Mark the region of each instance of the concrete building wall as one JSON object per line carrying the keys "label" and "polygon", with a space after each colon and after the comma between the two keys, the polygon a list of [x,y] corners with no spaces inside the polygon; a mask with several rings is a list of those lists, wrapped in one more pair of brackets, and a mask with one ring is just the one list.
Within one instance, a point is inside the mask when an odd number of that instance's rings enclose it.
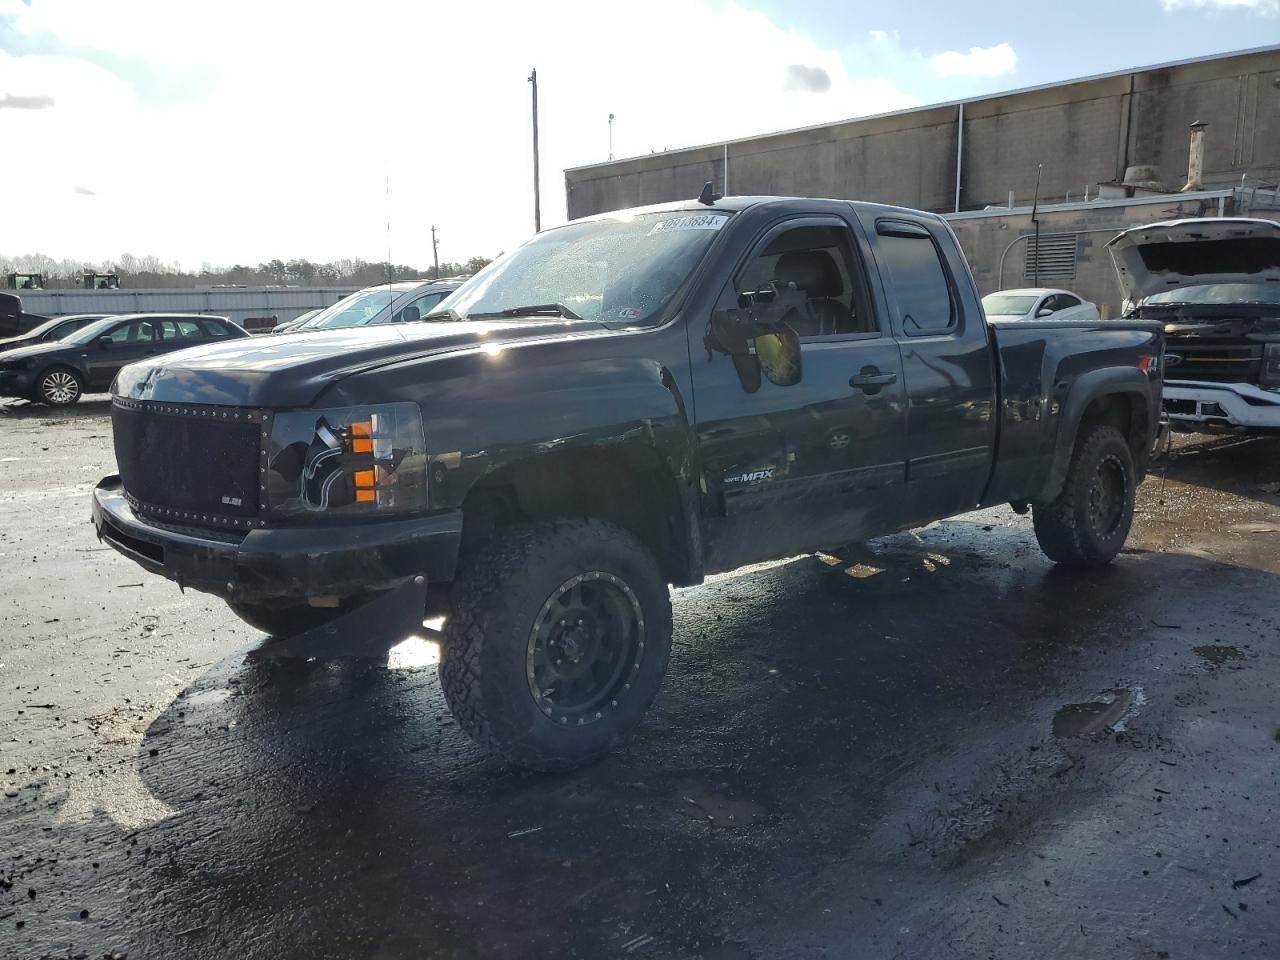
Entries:
{"label": "concrete building wall", "polygon": [[1242,175],[1273,182],[1280,179],[1280,48],[1271,48],[913,110],[566,170],[565,179],[570,218],[636,205],[695,197],[706,180],[725,183],[727,146],[729,192],[739,195],[791,195],[857,198],[943,212],[955,209],[957,139],[963,114],[961,210],[975,210],[991,204],[1006,204],[1011,189],[1019,201],[1030,202],[1038,165],[1042,163],[1041,198],[1051,200],[1077,198],[1100,182],[1121,179],[1128,165],[1157,164],[1163,184],[1177,191],[1186,179],[1189,123],[1207,121],[1204,186],[1238,186]]}

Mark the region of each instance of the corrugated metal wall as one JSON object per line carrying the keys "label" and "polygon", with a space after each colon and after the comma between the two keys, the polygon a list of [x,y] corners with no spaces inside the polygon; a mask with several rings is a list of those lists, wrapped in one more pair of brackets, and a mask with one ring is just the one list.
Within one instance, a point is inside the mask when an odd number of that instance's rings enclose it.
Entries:
{"label": "corrugated metal wall", "polygon": [[201,313],[221,315],[243,325],[249,319],[275,317],[277,322],[285,322],[307,311],[328,306],[359,288],[353,287],[197,287],[181,288],[98,290],[68,289],[62,290],[18,291],[25,312],[49,317],[79,313],[138,313],[171,312]]}

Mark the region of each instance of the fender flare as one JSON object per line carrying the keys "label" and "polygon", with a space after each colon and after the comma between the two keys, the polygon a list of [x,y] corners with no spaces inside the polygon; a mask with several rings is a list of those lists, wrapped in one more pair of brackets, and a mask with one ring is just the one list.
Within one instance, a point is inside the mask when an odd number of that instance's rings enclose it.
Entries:
{"label": "fender flare", "polygon": [[[1146,409],[1147,421],[1151,421],[1150,396],[1150,383],[1145,372],[1134,366],[1101,368],[1084,373],[1070,385],[1058,419],[1058,429],[1051,467],[1045,482],[1034,499],[1039,502],[1048,502],[1056,499],[1065,484],[1078,431],[1085,412],[1092,402],[1102,397],[1114,395],[1135,395]],[[1145,473],[1145,464],[1139,464],[1140,473]]]}

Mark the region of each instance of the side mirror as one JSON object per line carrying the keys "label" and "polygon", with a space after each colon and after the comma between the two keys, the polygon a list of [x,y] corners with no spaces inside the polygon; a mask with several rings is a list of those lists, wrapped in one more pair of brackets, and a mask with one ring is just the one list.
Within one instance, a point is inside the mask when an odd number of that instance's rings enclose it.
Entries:
{"label": "side mirror", "polygon": [[789,386],[799,382],[802,375],[799,337],[788,321],[805,307],[805,296],[795,288],[779,289],[775,288],[739,294],[739,307],[715,310],[704,342],[709,353],[714,350],[725,353],[732,359],[744,391],[752,393],[759,389],[762,374],[777,386]]}
{"label": "side mirror", "polygon": [[1054,312],[1051,308],[1043,307],[1037,311],[1036,316],[1038,318],[1045,318],[1051,316]]}
{"label": "side mirror", "polygon": [[113,342],[110,335],[101,335],[96,342],[100,348],[109,348]]}

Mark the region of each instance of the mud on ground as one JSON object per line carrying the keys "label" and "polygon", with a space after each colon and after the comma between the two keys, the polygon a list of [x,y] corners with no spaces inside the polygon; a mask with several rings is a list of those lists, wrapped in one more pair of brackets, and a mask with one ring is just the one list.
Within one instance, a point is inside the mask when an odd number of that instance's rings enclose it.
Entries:
{"label": "mud on ground", "polygon": [[95,541],[88,520],[88,490],[113,465],[106,403],[96,397],[65,413],[13,404],[0,408],[0,935],[0,957],[594,958],[1263,957],[1280,955],[1280,790],[1280,440],[1181,437],[1175,461],[1144,484],[1131,546],[1109,570],[1083,574],[1058,571],[1039,554],[1028,520],[1004,508],[976,513],[836,556],[807,557],[751,568],[675,594],[676,640],[669,679],[651,715],[626,747],[593,769],[557,776],[517,773],[482,756],[448,716],[426,645],[409,643],[386,662],[258,663],[247,657],[263,640],[216,601],[149,576]]}

